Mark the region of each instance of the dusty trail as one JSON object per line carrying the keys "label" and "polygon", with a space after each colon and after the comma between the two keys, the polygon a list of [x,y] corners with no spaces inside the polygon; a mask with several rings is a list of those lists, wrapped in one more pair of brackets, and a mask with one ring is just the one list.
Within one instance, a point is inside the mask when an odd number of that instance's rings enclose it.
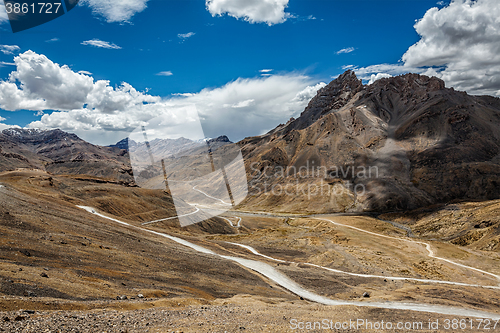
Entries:
{"label": "dusty trail", "polygon": [[181,217],[183,217],[195,214],[201,210],[199,208],[195,206],[196,211],[187,214],[181,215],[176,216],[167,218],[161,219],[156,220],[142,223],[141,225],[146,225],[163,221],[165,221],[178,218]]}
{"label": "dusty trail", "polygon": [[[185,214],[167,218],[150,221],[142,223],[141,225],[147,225],[155,223],[169,220],[174,219],[181,217],[184,217],[196,214],[197,213],[201,210],[201,211],[205,211],[204,207],[208,210],[211,210],[212,208],[208,206],[195,203],[187,203],[191,206],[195,208],[195,211],[190,213]],[[221,199],[211,196],[208,194],[196,188],[198,186],[196,185],[191,188],[194,190],[213,200],[220,201],[221,204],[227,206],[233,206],[229,203],[227,203]],[[220,218],[222,218],[230,223],[231,226],[237,228],[241,227],[240,222],[241,224],[241,218],[239,218],[239,220],[236,226],[228,219],[223,217]],[[220,212],[220,209],[216,210],[218,212]]]}
{"label": "dusty trail", "polygon": [[415,241],[410,239],[399,238],[376,233],[368,231],[355,227],[338,223],[328,219],[322,218],[315,218],[315,219],[327,221],[335,225],[336,225],[352,229],[379,237],[387,238],[396,240],[401,241],[413,243],[423,245],[425,246],[429,257],[450,263],[457,266],[491,276],[495,278],[500,282],[500,276],[477,268],[461,264],[445,258],[437,257],[434,251],[429,243],[419,241]]}
{"label": "dusty trail", "polygon": [[93,207],[79,206],[78,207],[98,216],[132,228],[160,236],[168,239],[201,253],[218,256],[224,259],[236,262],[243,266],[255,271],[295,294],[311,301],[326,305],[353,305],[355,306],[407,310],[449,315],[464,316],[479,318],[489,318],[495,320],[500,320],[500,314],[495,314],[477,310],[429,304],[403,303],[393,302],[359,302],[335,300],[321,296],[307,290],[271,266],[263,262],[230,256],[220,255],[210,250],[187,241],[183,239],[166,234],[135,226],[129,224],[96,212]]}
{"label": "dusty trail", "polygon": [[323,269],[337,273],[359,277],[374,278],[387,279],[403,281],[412,281],[426,283],[431,283],[453,285],[457,286],[474,287],[489,289],[495,289],[500,290],[500,286],[485,286],[477,284],[469,284],[465,283],[448,281],[427,279],[410,278],[404,277],[386,276],[366,274],[357,273],[353,273],[335,269],[314,264],[310,263],[287,261],[271,257],[260,253],[256,250],[250,246],[231,242],[227,243],[234,245],[239,246],[248,250],[254,254],[277,262],[295,264],[300,264]]}
{"label": "dusty trail", "polygon": [[206,196],[207,197],[217,201],[219,201],[223,204],[228,206],[232,206],[232,204],[231,203],[227,203],[221,199],[211,196],[204,192],[196,188],[199,185],[197,185],[192,188],[192,189]]}
{"label": "dusty trail", "polygon": [[234,225],[234,223],[230,220],[227,218],[220,216],[218,217],[221,218],[229,222],[232,227],[239,228],[241,227],[241,221],[242,221],[241,217],[238,217],[239,220],[238,221],[236,225]]}

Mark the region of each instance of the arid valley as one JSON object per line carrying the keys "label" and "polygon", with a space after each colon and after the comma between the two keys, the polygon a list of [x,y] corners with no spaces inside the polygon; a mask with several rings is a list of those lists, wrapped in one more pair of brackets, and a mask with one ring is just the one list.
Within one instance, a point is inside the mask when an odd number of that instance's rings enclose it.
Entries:
{"label": "arid valley", "polygon": [[[247,138],[233,145],[224,137],[212,140],[213,153],[226,156],[233,147],[241,148],[249,191],[243,201],[220,214],[220,189],[210,192],[209,184],[218,185],[209,175],[202,183],[191,182],[181,207],[172,197],[161,169],[147,168],[135,175],[128,160],[137,145],[95,146],[63,131],[5,130],[0,136],[2,172],[0,176],[0,332],[240,332],[341,331],[396,332],[416,330],[423,332],[473,332],[500,329],[500,158],[500,100],[489,96],[476,97],[444,87],[442,80],[411,74],[381,80],[366,86],[350,70],[317,92],[302,115],[261,136]],[[182,165],[196,166],[198,153],[191,142],[151,141],[146,147],[155,159],[163,146],[190,149]],[[203,217],[203,221],[180,227],[178,208],[193,211],[187,215]],[[333,173],[331,167],[377,169],[372,177],[356,172]],[[308,170],[313,163],[327,173],[298,174],[277,172],[281,170]],[[148,186],[137,186],[137,179]]]}

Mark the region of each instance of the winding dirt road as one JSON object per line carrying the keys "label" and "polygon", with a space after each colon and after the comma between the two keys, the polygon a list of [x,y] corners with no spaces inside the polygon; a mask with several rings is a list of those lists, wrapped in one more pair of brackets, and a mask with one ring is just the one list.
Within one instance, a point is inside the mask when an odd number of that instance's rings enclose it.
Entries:
{"label": "winding dirt road", "polygon": [[[326,305],[353,305],[355,306],[407,310],[449,315],[477,317],[475,318],[489,318],[495,320],[500,320],[500,314],[495,314],[477,310],[430,304],[404,303],[398,302],[362,302],[335,300],[321,296],[307,290],[270,265],[263,262],[237,257],[229,256],[218,254],[210,250],[177,237],[147,229],[135,226],[97,212],[94,208],[85,206],[78,206],[78,207],[98,216],[115,222],[131,228],[154,234],[158,236],[163,237],[201,253],[217,256],[224,259],[236,262],[243,266],[259,273],[282,287],[299,296],[311,301]],[[248,246],[243,246],[255,254],[259,253]],[[259,254],[269,259],[275,260],[276,259]],[[390,236],[381,235],[386,237]],[[362,229],[356,228],[362,231]]]}

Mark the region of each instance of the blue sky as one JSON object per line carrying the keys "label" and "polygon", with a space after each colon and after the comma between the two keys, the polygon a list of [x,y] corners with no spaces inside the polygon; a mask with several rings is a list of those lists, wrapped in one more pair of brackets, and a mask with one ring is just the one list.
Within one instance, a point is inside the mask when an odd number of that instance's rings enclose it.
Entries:
{"label": "blue sky", "polygon": [[[155,115],[153,110],[145,111],[138,106],[151,103],[165,108],[179,100],[192,100],[200,104],[200,116],[208,137],[227,133],[233,141],[249,135],[257,135],[300,113],[317,89],[351,67],[367,82],[374,76],[389,76],[411,71],[441,76],[447,83],[471,92],[496,94],[498,87],[465,82],[452,71],[455,60],[430,45],[432,34],[443,39],[443,46],[456,47],[461,45],[447,45],[457,39],[445,32],[435,23],[454,15],[480,11],[494,14],[498,7],[494,0],[480,0],[476,3],[456,3],[414,0],[267,0],[275,5],[276,13],[270,16],[265,0],[252,0],[254,8],[243,5],[238,0],[173,0],[126,0],[124,9],[112,1],[85,0],[67,14],[43,25],[13,34],[5,18],[0,26],[0,58],[0,78],[5,84],[0,84],[0,116],[3,124],[50,128],[59,127],[102,145],[121,138],[144,118],[142,114]],[[44,92],[34,82],[35,78],[51,85],[55,75],[68,81],[73,90]],[[112,102],[105,100],[91,84],[78,76],[87,76],[95,83],[99,80],[109,80],[109,87],[99,86],[101,90],[111,89],[108,95]],[[19,72],[14,80],[20,97],[7,103],[5,99],[13,88],[5,83],[13,71]],[[85,90],[78,85],[89,87],[88,97],[75,96],[75,103],[68,102],[75,90]],[[53,74],[34,68],[41,61],[53,67]],[[116,93],[123,81],[132,87]],[[122,105],[116,102],[125,98],[133,99]],[[463,27],[457,26],[454,33],[458,35]],[[61,70],[62,65],[68,65],[68,73]],[[215,106],[203,111],[203,104]],[[117,104],[114,109],[105,109],[112,103]],[[414,26],[418,19],[421,23],[420,29]],[[494,47],[495,35],[488,47]],[[14,57],[20,57],[13,67]],[[111,117],[121,117],[119,122]],[[235,130],[239,125],[246,128]],[[479,45],[481,51],[487,46]]]}

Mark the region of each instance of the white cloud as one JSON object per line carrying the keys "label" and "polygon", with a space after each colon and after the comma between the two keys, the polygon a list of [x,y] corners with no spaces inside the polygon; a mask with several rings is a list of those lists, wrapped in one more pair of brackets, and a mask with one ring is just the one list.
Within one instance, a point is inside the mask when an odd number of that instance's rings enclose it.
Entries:
{"label": "white cloud", "polygon": [[325,83],[314,85],[310,77],[294,74],[278,75],[269,77],[245,79],[241,78],[215,89],[205,89],[200,92],[184,98],[184,102],[193,103],[197,106],[205,130],[208,136],[212,137],[223,134],[228,135],[231,139],[236,140],[261,133],[280,123],[286,122],[290,117],[299,115],[304,109],[309,101]]}
{"label": "white cloud", "polygon": [[53,38],[45,41],[48,43],[56,42],[60,40],[59,38]]}
{"label": "white cloud", "polygon": [[158,76],[171,76],[174,74],[170,71],[162,71],[156,74]]}
{"label": "white cloud", "polygon": [[0,121],[4,121],[7,119],[5,118],[0,116]]}
{"label": "white cloud", "polygon": [[245,108],[251,106],[255,101],[254,99],[250,99],[248,100],[242,101],[232,105],[226,104],[222,105],[225,107],[240,108]]}
{"label": "white cloud", "polygon": [[443,66],[443,68],[435,68],[434,72],[448,84],[460,90],[464,90],[476,94],[491,94],[500,95],[500,2],[496,0],[479,0],[475,1],[454,1],[442,9],[432,8],[415,25],[415,29],[421,37],[420,41],[409,48],[402,58],[407,65],[420,67]]}
{"label": "white cloud", "polygon": [[403,63],[394,65],[388,64],[371,66],[355,70],[357,74],[365,75],[364,79],[371,79],[367,74],[384,73],[394,75],[412,72],[439,77],[445,81],[447,85],[472,94],[486,94],[500,96],[500,2],[496,0],[455,0],[445,7],[440,9],[436,7],[429,9],[421,20],[417,21],[414,27],[421,38],[418,42],[410,47],[402,57]]}
{"label": "white cloud", "polygon": [[92,9],[93,13],[104,18],[108,23],[115,22],[127,23],[136,14],[141,12],[146,9],[148,0],[122,0],[118,1],[114,0],[81,0],[80,3],[88,6]]}
{"label": "white cloud", "polygon": [[380,73],[376,74],[372,74],[368,83],[368,85],[370,85],[374,83],[376,81],[383,78],[388,78],[392,77],[392,75],[385,73]]}
{"label": "white cloud", "polygon": [[179,34],[178,33],[178,38],[185,40],[186,39],[191,37],[195,35],[197,33],[191,32],[187,32],[189,33]]}
{"label": "white cloud", "polygon": [[261,76],[264,77],[268,77],[272,76],[271,71],[272,73],[273,69],[261,69],[263,70],[259,70]]}
{"label": "white cloud", "polygon": [[335,53],[338,54],[345,54],[350,53],[356,50],[355,49],[354,47],[347,47],[349,48],[345,48],[340,50]]}
{"label": "white cloud", "polygon": [[318,90],[326,86],[327,84],[323,82],[321,82],[314,85],[312,85],[307,87],[296,95],[292,101],[295,102],[303,102],[308,103],[316,94]]}
{"label": "white cloud", "polygon": [[203,90],[197,93],[189,93],[179,94],[167,99],[137,91],[131,85],[124,83],[115,88],[109,85],[109,81],[100,80],[96,81],[90,76],[73,72],[69,67],[56,64],[43,55],[28,51],[14,58],[17,69],[10,74],[8,81],[0,81],[0,108],[12,111],[25,109],[36,111],[55,110],[55,112],[44,114],[40,120],[28,125],[32,128],[57,128],[75,133],[85,139],[98,144],[111,144],[128,135],[130,131],[153,118],[185,105],[196,105],[207,136],[213,137],[224,134],[235,140],[260,133],[272,126],[299,114],[304,109],[308,102],[325,83],[315,84],[309,77],[297,74],[280,75],[264,78],[237,79],[219,88]]}
{"label": "white cloud", "polygon": [[241,18],[251,23],[267,23],[269,26],[285,22],[291,15],[285,11],[288,5],[289,0],[206,0],[206,7],[212,16],[220,16],[227,14],[235,18],[239,19]]}
{"label": "white cloud", "polygon": [[94,39],[90,40],[84,41],[80,44],[85,45],[94,46],[94,47],[110,49],[122,49],[121,47],[113,43],[111,43],[97,39]]}
{"label": "white cloud", "polygon": [[8,15],[7,15],[3,0],[0,0],[0,24],[1,24],[8,21]]}
{"label": "white cloud", "polygon": [[372,74],[385,74],[395,76],[411,72],[416,73],[421,73],[424,71],[420,68],[407,66],[403,64],[379,64],[360,68],[356,67],[352,67],[346,68],[354,70],[359,77],[364,80],[370,80]]}
{"label": "white cloud", "polygon": [[2,131],[6,129],[13,128],[21,128],[20,126],[16,125],[9,125],[1,123],[0,124],[0,131]]}
{"label": "white cloud", "polygon": [[81,70],[76,73],[80,74],[89,75],[89,76],[93,74],[94,73],[88,72],[90,71]]}
{"label": "white cloud", "polygon": [[32,51],[27,51],[13,58],[18,68],[10,74],[8,81],[0,81],[0,107],[5,110],[15,111],[20,109],[35,110],[70,110],[86,108],[109,114],[116,113],[133,105],[145,102],[156,102],[160,98],[142,94],[126,83],[116,88],[109,86],[109,81],[100,80],[95,82],[90,76],[73,72],[67,65],[61,66],[49,60],[46,56],[37,54]]}
{"label": "white cloud", "polygon": [[0,67],[2,67],[6,65],[13,66],[15,66],[15,63],[11,63],[2,61],[0,61]]}
{"label": "white cloud", "polygon": [[11,55],[20,51],[20,47],[16,45],[0,45],[0,52],[5,53],[3,54]]}
{"label": "white cloud", "polygon": [[379,64],[360,68],[352,65],[345,66],[341,67],[345,70],[349,69],[355,71],[356,75],[361,79],[365,81],[367,84],[371,84],[381,78],[390,77],[404,74],[409,73],[416,73],[429,75],[429,73],[421,68],[407,66],[404,64]]}
{"label": "white cloud", "polygon": [[316,20],[317,18],[312,15],[304,16],[298,16],[291,14],[290,13],[290,18],[294,18],[297,21],[303,21],[312,20]]}

